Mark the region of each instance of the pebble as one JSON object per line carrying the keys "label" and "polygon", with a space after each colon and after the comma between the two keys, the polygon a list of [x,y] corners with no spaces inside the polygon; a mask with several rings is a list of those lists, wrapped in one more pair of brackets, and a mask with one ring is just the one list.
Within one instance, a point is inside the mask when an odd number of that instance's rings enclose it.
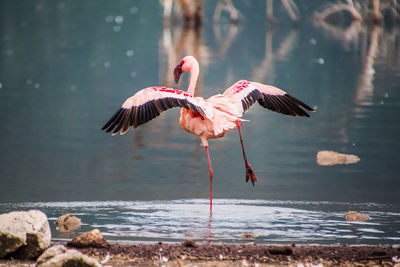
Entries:
{"label": "pebble", "polygon": [[114,23],[121,24],[122,24],[124,20],[124,17],[122,16],[116,16],[114,20],[116,22]]}

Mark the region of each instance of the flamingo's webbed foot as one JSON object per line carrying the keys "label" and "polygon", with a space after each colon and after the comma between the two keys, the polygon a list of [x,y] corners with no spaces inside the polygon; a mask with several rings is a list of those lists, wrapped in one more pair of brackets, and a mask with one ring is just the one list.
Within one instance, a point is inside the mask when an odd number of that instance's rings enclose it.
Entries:
{"label": "flamingo's webbed foot", "polygon": [[251,181],[254,187],[256,180],[257,182],[257,178],[254,171],[251,166],[250,163],[247,163],[246,166],[246,182]]}

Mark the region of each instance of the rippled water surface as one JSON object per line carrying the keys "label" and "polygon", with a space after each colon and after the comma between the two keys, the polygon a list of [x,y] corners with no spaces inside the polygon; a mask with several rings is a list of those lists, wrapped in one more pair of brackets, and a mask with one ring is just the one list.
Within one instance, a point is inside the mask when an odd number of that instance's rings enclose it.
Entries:
{"label": "rippled water surface", "polygon": [[[190,199],[170,201],[113,201],[91,202],[43,202],[12,204],[1,204],[0,208],[8,210],[21,209],[39,209],[45,211],[49,217],[53,235],[53,240],[67,241],[76,235],[97,227],[109,241],[155,241],[178,242],[189,238],[197,241],[242,243],[253,241],[257,243],[282,243],[333,244],[385,244],[400,245],[400,212],[394,212],[394,207],[370,203],[357,204],[324,202],[304,202],[222,199],[215,200],[214,211],[211,217],[208,211],[208,201],[201,199]],[[82,219],[83,225],[73,232],[63,233],[56,231],[54,223],[59,214],[72,212]],[[364,222],[346,222],[343,216],[348,209],[359,210],[371,216],[372,220]]]}
{"label": "rippled water surface", "polygon": [[[69,238],[77,233],[99,227],[110,240],[160,240],[175,241],[190,237],[201,240],[246,242],[239,235],[249,232],[256,235],[256,242],[299,243],[399,244],[400,182],[400,76],[399,27],[375,27],[347,22],[342,25],[312,24],[308,18],[322,1],[296,1],[304,20],[296,25],[289,24],[285,11],[278,5],[274,13],[283,24],[265,24],[265,1],[235,1],[245,20],[237,24],[229,24],[225,13],[218,24],[212,24],[213,1],[206,1],[204,26],[197,30],[167,23],[163,27],[162,8],[158,1],[30,1],[3,0],[0,6],[0,212],[33,208],[44,210],[52,220],[64,213],[75,213],[85,223],[77,232],[68,234],[52,231],[56,240]],[[199,139],[179,128],[179,109],[169,110],[150,122],[122,136],[111,136],[99,130],[126,98],[141,89],[151,85],[166,85],[186,90],[188,76],[183,74],[181,83],[174,84],[172,71],[181,58],[189,53],[200,61],[200,75],[196,90],[196,95],[207,97],[223,91],[239,79],[246,79],[278,86],[316,109],[310,118],[294,118],[268,111],[256,104],[244,115],[243,137],[248,158],[258,177],[257,185],[246,184],[244,165],[237,131],[233,131],[224,138],[210,141],[210,152],[214,173],[215,211],[210,219],[208,206],[209,186],[207,157]],[[316,155],[322,149],[357,155],[361,161],[350,165],[321,166],[316,163]],[[365,211],[374,219],[365,223],[348,223],[342,218],[347,210]]]}

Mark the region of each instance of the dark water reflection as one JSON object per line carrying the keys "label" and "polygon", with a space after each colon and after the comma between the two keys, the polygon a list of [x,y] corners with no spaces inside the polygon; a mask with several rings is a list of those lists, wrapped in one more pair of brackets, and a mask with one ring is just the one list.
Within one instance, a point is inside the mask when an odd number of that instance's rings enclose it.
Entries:
{"label": "dark water reflection", "polygon": [[[230,25],[223,22],[216,27],[208,20],[200,30],[186,29],[179,26],[162,27],[161,9],[157,1],[119,2],[115,4],[108,1],[75,3],[66,2],[30,1],[23,5],[13,1],[1,1],[0,13],[2,21],[0,25],[0,180],[0,203],[51,201],[142,201],[208,198],[208,172],[205,154],[198,138],[183,131],[178,124],[179,110],[169,111],[132,133],[111,137],[99,129],[125,98],[142,88],[158,84],[173,85],[172,67],[186,54],[193,54],[200,60],[201,73],[196,94],[207,97],[220,92],[241,78],[276,85],[318,109],[310,119],[289,118],[254,106],[244,117],[249,120],[242,129],[248,157],[258,176],[258,182],[255,187],[245,183],[239,140],[236,132],[232,132],[224,139],[209,142],[214,171],[214,197],[218,199],[244,199],[343,202],[356,204],[377,203],[394,207],[399,206],[400,112],[400,77],[399,30],[357,25],[335,28],[303,22],[296,27],[273,27],[265,25],[265,12],[257,11],[260,7],[238,4],[247,19],[244,24]],[[357,164],[328,167],[318,166],[315,161],[316,152],[326,149],[358,155],[362,160]],[[212,8],[206,7],[206,18],[212,14]],[[185,88],[188,82],[184,80],[177,88]],[[224,213],[222,208],[215,211],[215,216]],[[257,220],[258,213],[255,209],[251,215]],[[98,222],[90,226],[107,227]],[[248,225],[241,225],[239,229],[246,231]]]}

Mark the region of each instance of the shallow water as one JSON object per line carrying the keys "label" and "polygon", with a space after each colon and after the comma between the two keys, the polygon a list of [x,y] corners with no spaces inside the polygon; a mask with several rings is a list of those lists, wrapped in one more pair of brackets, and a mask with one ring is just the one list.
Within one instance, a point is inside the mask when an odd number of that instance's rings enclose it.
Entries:
{"label": "shallow water", "polygon": [[[37,202],[0,205],[3,210],[38,209],[45,211],[49,218],[54,241],[68,241],[76,235],[94,228],[99,228],[108,241],[118,241],[177,242],[187,239],[206,242],[228,242],[242,243],[251,242],[260,243],[335,244],[383,244],[400,245],[400,213],[392,206],[370,203],[353,204],[349,203],[318,202],[282,201],[219,199],[214,201],[214,211],[211,217],[208,211],[209,201],[202,199],[188,199],[168,201],[107,201],[85,202]],[[83,225],[73,232],[63,233],[56,231],[54,222],[60,214],[72,213],[82,219]],[[348,222],[344,220],[344,213],[348,210],[359,210],[371,216],[372,220],[364,222]]]}
{"label": "shallow water", "polygon": [[[113,239],[144,240],[178,240],[193,232],[196,239],[206,239],[209,218],[208,211],[209,182],[207,160],[198,138],[187,133],[179,127],[179,109],[172,110],[124,136],[111,136],[99,130],[102,126],[128,96],[149,85],[166,85],[186,89],[187,76],[177,85],[173,84],[172,69],[184,55],[191,54],[199,58],[201,71],[196,94],[207,97],[221,92],[239,79],[248,79],[278,86],[317,109],[309,118],[293,118],[271,112],[255,104],[244,117],[243,135],[248,157],[258,177],[255,187],[244,182],[245,171],[237,132],[230,133],[223,139],[209,141],[214,174],[214,194],[216,204],[212,220],[212,240],[239,240],[235,235],[248,231],[257,233],[259,242],[302,242],[303,234],[314,243],[399,243],[398,213],[400,209],[400,141],[400,85],[399,28],[379,28],[356,26],[353,35],[311,24],[307,19],[293,28],[289,23],[279,26],[266,26],[264,7],[259,4],[237,3],[246,20],[237,27],[226,22],[224,17],[216,28],[211,22],[214,7],[207,4],[205,26],[198,31],[176,27],[162,27],[162,10],[157,1],[119,1],[117,5],[107,1],[77,3],[45,1],[31,1],[23,4],[8,0],[0,2],[0,133],[0,212],[33,207],[44,209],[52,219],[67,211],[83,216],[83,230],[99,227]],[[329,150],[358,155],[361,160],[353,165],[320,166],[315,162],[318,150]],[[343,222],[343,213],[349,209],[366,210],[379,221],[360,225]],[[298,4],[304,16],[310,15],[320,2],[303,1]],[[247,213],[257,226],[263,222],[274,230],[259,226],[251,229],[253,221],[244,218]],[[140,216],[134,212],[142,206],[147,208]],[[96,215],[98,202],[105,217]],[[199,230],[191,230],[185,220],[193,223]],[[327,220],[337,226],[319,226]],[[55,238],[64,238],[58,233],[53,231]],[[238,210],[238,214],[229,210],[230,206]],[[279,8],[275,14],[285,16]],[[379,239],[360,238],[371,236]],[[363,203],[377,203],[370,206]]]}

